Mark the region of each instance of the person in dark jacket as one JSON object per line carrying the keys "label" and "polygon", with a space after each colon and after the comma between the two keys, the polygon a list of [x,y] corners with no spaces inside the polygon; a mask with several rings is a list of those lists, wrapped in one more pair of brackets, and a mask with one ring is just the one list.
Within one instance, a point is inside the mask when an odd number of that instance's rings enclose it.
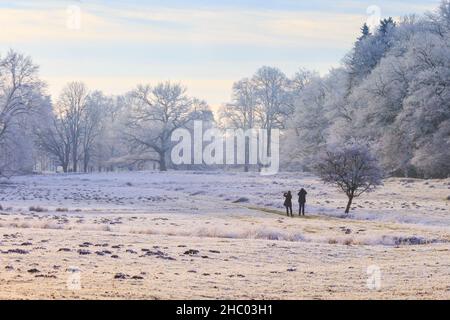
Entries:
{"label": "person in dark jacket", "polygon": [[284,193],[285,202],[284,203],[285,208],[286,206],[287,216],[292,216],[293,218],[292,205],[292,196],[291,191],[286,192],[288,193]]}
{"label": "person in dark jacket", "polygon": [[299,191],[298,195],[299,209],[299,215],[305,215],[305,211],[306,197],[307,193],[305,189],[303,188]]}

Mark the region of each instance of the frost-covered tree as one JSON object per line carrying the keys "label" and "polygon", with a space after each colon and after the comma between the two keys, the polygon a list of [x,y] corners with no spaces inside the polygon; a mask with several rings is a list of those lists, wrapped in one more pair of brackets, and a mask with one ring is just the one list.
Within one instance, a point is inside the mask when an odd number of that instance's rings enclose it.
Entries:
{"label": "frost-covered tree", "polygon": [[98,141],[105,127],[106,114],[108,110],[108,107],[114,103],[111,97],[106,97],[101,91],[94,91],[87,96],[86,107],[82,115],[82,151],[83,171],[88,173],[93,156],[97,156],[94,154],[96,147],[103,142]]}
{"label": "frost-covered tree", "polygon": [[71,82],[64,88],[55,106],[55,112],[59,117],[61,124],[64,128],[63,132],[67,135],[66,140],[70,142],[71,161],[72,171],[77,173],[78,169],[78,165],[82,148],[83,136],[83,127],[85,118],[85,114],[87,106],[88,90],[84,83],[78,82]]}
{"label": "frost-covered tree", "polygon": [[[241,129],[245,131],[252,128],[267,129],[267,142],[265,142],[265,146],[268,156],[271,149],[272,129],[282,129],[286,128],[287,121],[294,111],[294,101],[295,93],[307,85],[308,78],[306,72],[299,72],[293,80],[289,79],[283,72],[276,68],[264,66],[255,73],[252,78],[245,78],[237,82],[233,86],[232,101],[222,107],[219,113],[221,121],[221,125],[225,127]],[[246,148],[244,171],[249,171],[249,153],[250,145],[247,137],[245,142]]]}
{"label": "frost-covered tree", "polygon": [[371,34],[369,26],[366,24],[368,23],[364,23],[362,27],[361,28],[361,36],[357,39],[360,41],[370,36]]}
{"label": "frost-covered tree", "polygon": [[375,34],[368,33],[367,26],[363,26],[361,35],[356,42],[352,51],[344,58],[345,65],[351,77],[351,85],[352,87],[358,84],[375,68],[391,45],[396,25],[392,18],[388,18],[380,21],[380,26]]}
{"label": "frost-covered tree", "polygon": [[450,0],[442,0],[440,5],[435,12],[430,12],[426,14],[428,21],[426,21],[430,31],[442,37],[450,31]]}
{"label": "frost-covered tree", "polygon": [[51,124],[48,126],[36,128],[35,133],[37,138],[36,140],[41,151],[49,155],[49,157],[54,158],[58,164],[66,174],[69,170],[69,167],[72,155],[72,142],[70,138],[71,136],[69,129],[60,115],[52,115]]}
{"label": "frost-covered tree", "polygon": [[[220,109],[219,114],[222,121],[221,125],[225,128],[231,128],[247,130],[258,127],[260,124],[257,117],[256,88],[253,82],[250,79],[246,78],[234,83],[232,91],[232,102],[226,104]],[[246,138],[245,145],[245,160],[244,171],[249,172],[249,153],[250,143],[248,138]]]}
{"label": "frost-covered tree", "polygon": [[[38,126],[35,130],[37,141],[41,149],[51,157],[56,160],[57,164],[61,166],[64,172],[82,170],[85,172],[92,170],[92,161],[94,157],[97,157],[100,150],[102,134],[105,127],[110,106],[114,104],[114,99],[110,97],[106,97],[102,92],[96,91],[89,93],[85,85],[81,83],[74,82],[69,84],[64,89],[56,105],[54,112],[49,115],[49,125],[45,126]],[[78,164],[81,160],[81,166]]]}
{"label": "frost-covered tree", "polygon": [[150,161],[157,162],[161,171],[167,171],[167,158],[172,145],[171,138],[171,134],[177,129],[185,126],[192,119],[193,105],[193,99],[187,95],[186,88],[179,84],[173,84],[169,82],[164,82],[152,87],[149,85],[139,86],[129,95],[131,111],[127,121],[125,134],[126,138],[134,147],[134,151],[138,153],[145,153],[145,160]]}
{"label": "frost-covered tree", "polygon": [[10,50],[4,57],[0,57],[0,178],[10,178],[15,175],[31,171],[33,167],[33,137],[30,133],[34,118],[38,118],[41,114],[41,108],[45,100],[43,92],[45,85],[38,77],[38,66],[34,64],[30,58],[14,51]]}
{"label": "frost-covered tree", "polygon": [[38,78],[38,66],[34,64],[30,58],[21,54],[11,50],[4,57],[0,57],[0,165],[0,171],[2,175],[10,175],[27,170],[29,171],[32,167],[32,138],[29,134],[29,126],[31,123],[32,113],[39,114],[43,100],[43,91],[45,84]]}
{"label": "frost-covered tree", "polygon": [[127,163],[121,160],[129,151],[123,135],[125,120],[127,116],[127,104],[125,96],[105,96],[101,94],[102,99],[100,104],[102,108],[101,130],[98,131],[98,135],[94,141],[93,146],[95,151],[94,156],[95,160],[93,165],[95,166],[98,171],[112,171],[123,166],[127,166]]}
{"label": "frost-covered tree", "polygon": [[19,115],[25,114],[37,107],[37,103],[41,96],[41,91],[44,85],[42,81],[38,78],[38,67],[32,62],[30,58],[13,51],[9,51],[5,57],[0,59],[0,139],[4,136],[10,126]]}
{"label": "frost-covered tree", "polygon": [[[404,109],[398,118],[399,127],[407,133],[414,145],[415,151],[412,162],[425,177],[445,177],[450,175],[449,166],[442,166],[442,159],[449,155],[443,146],[448,142],[448,126],[450,122],[450,42],[443,42],[439,36],[427,35],[415,40],[408,56],[414,63],[414,74],[409,85],[409,94],[403,102]],[[428,153],[428,159],[423,156]],[[434,152],[429,154],[430,150]]]}
{"label": "frost-covered tree", "polygon": [[264,66],[257,71],[252,80],[254,87],[256,99],[256,115],[261,127],[262,128],[267,130],[267,152],[270,153],[271,145],[272,129],[285,127],[288,117],[291,116],[294,110],[292,89],[290,79],[282,72],[276,68]]}
{"label": "frost-covered tree", "polygon": [[284,141],[286,145],[285,152],[285,156],[289,158],[289,165],[291,166],[298,161],[304,167],[308,168],[312,158],[313,158],[326,146],[329,123],[327,116],[326,92],[327,92],[325,81],[317,75],[310,73],[307,79],[307,84],[302,89],[296,90],[296,98],[294,103],[295,111],[290,121],[288,121],[288,130]]}
{"label": "frost-covered tree", "polygon": [[[312,107],[319,101],[323,112],[318,113],[312,122],[322,119],[325,126],[319,133],[325,133],[325,144],[360,143],[369,143],[386,171],[395,175],[425,177],[446,177],[450,175],[447,166],[443,164],[448,155],[446,149],[439,147],[447,145],[448,138],[446,135],[450,109],[449,103],[450,29],[448,28],[450,1],[444,0],[437,11],[422,17],[411,15],[394,22],[392,18],[382,20],[378,29],[372,33],[363,27],[362,34],[357,40],[351,53],[345,58],[343,68],[335,69],[321,79],[325,89],[320,100],[303,103],[304,107],[296,109],[293,119],[308,119],[305,110],[318,110]],[[299,141],[307,141],[314,130],[309,130],[299,135]],[[302,92],[314,92],[315,83],[308,83]],[[290,122],[290,127],[298,127]]]}
{"label": "frost-covered tree", "polygon": [[296,72],[293,78],[291,79],[290,84],[292,91],[293,98],[295,104],[295,99],[299,97],[302,93],[305,88],[314,80],[320,77],[319,73],[303,68],[300,69],[300,70]]}
{"label": "frost-covered tree", "polygon": [[219,112],[224,126],[229,127],[247,129],[256,127],[257,123],[256,110],[256,90],[255,86],[250,79],[246,78],[233,84],[232,93],[232,101],[224,105]]}
{"label": "frost-covered tree", "polygon": [[423,173],[425,177],[450,177],[450,120],[446,120],[440,124],[432,136],[427,139],[427,143],[425,143],[416,151],[412,160],[412,163],[416,165],[419,171]]}
{"label": "frost-covered tree", "polygon": [[378,186],[382,184],[382,173],[377,160],[371,153],[367,147],[355,144],[342,147],[331,147],[318,158],[315,167],[316,172],[325,183],[337,186],[343,192],[347,195],[348,201],[345,212],[347,215],[350,211],[354,198],[358,197],[367,192],[371,192]]}

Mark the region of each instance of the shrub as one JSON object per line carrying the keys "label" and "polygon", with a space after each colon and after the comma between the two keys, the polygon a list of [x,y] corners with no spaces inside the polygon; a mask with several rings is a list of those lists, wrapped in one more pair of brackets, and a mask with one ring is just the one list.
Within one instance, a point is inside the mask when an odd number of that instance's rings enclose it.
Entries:
{"label": "shrub", "polygon": [[29,209],[29,211],[34,212],[47,212],[48,210],[39,206],[31,206]]}

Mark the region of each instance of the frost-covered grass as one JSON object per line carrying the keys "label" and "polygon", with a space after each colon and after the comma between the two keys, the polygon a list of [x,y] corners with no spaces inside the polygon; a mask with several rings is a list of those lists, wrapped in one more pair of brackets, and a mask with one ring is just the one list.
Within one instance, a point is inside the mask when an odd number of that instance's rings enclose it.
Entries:
{"label": "frost-covered grass", "polygon": [[[450,205],[447,199],[450,188],[450,180],[388,179],[377,192],[364,195],[356,200],[349,216],[343,214],[347,198],[335,189],[324,184],[310,174],[286,173],[265,177],[256,173],[186,172],[134,172],[112,174],[77,174],[18,177],[3,186],[0,195],[0,205],[24,209],[28,206],[41,207],[52,209],[63,208],[109,211],[120,211],[154,213],[168,212],[206,214],[241,213],[250,214],[244,209],[248,207],[284,211],[282,193],[290,189],[294,194],[302,187],[308,189],[307,213],[349,219],[382,221],[442,226],[450,224]],[[294,198],[294,212],[296,206]]]}
{"label": "frost-covered grass", "polygon": [[[325,185],[312,175],[282,173],[275,176],[261,176],[257,173],[215,172],[132,172],[127,173],[46,175],[16,178],[3,186],[0,198],[0,203],[9,208],[9,213],[24,215],[29,211],[39,217],[37,228],[45,228],[117,231],[134,233],[223,238],[304,241],[345,244],[392,245],[398,237],[415,237],[415,234],[393,234],[382,230],[372,237],[365,235],[329,235],[323,232],[318,235],[304,234],[294,227],[288,228],[274,221],[284,215],[282,193],[288,190],[295,191],[302,187],[308,189],[307,217],[330,217],[338,223],[348,224],[354,221],[369,222],[389,224],[427,226],[446,229],[450,224],[449,202],[444,198],[450,187],[449,180],[388,179],[377,192],[365,195],[355,202],[352,212],[348,215],[342,214],[347,198],[333,188]],[[120,221],[112,222],[107,219],[107,224],[100,227],[91,223],[64,223],[68,216],[79,216],[82,211],[86,215],[137,214],[168,214],[183,218],[165,227],[159,223],[135,226]],[[186,228],[187,221],[198,221],[200,217],[219,217],[227,222],[228,226],[217,226],[217,220],[206,226],[195,224]],[[240,219],[238,224],[234,218],[260,217],[265,225],[243,225]],[[426,236],[424,242],[439,241],[436,237]],[[43,219],[48,220],[43,227]]]}
{"label": "frost-covered grass", "polygon": [[[445,283],[449,283],[450,220],[448,206],[449,180],[388,179],[382,188],[357,200],[350,215],[343,215],[346,198],[334,189],[324,185],[315,176],[303,174],[282,174],[272,177],[262,177],[256,174],[201,172],[137,172],[112,174],[78,174],[17,177],[0,187],[0,255],[0,281],[6,284],[7,295],[0,293],[0,297],[60,297],[105,298],[104,291],[113,298],[302,298],[362,298],[425,297],[450,298]],[[288,190],[295,192],[301,186],[308,190],[307,217],[287,218],[284,212],[282,193]],[[381,267],[385,286],[381,291],[371,292],[366,289],[367,268],[373,264]],[[65,287],[65,271],[73,267],[80,269],[84,280],[82,292],[68,293]],[[116,282],[115,275],[120,273],[139,279],[143,290],[135,291],[136,282]],[[31,266],[39,271],[38,278],[26,272]]]}

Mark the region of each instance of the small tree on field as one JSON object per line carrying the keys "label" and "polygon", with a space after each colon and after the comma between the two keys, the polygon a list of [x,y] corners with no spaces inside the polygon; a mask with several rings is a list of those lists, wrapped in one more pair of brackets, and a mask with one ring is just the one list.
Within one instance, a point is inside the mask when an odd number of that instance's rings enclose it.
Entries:
{"label": "small tree on field", "polygon": [[317,173],[324,182],[336,186],[344,192],[348,198],[348,204],[344,213],[349,214],[353,199],[360,196],[364,193],[373,191],[378,186],[382,184],[382,171],[378,164],[378,160],[372,155],[367,147],[354,144],[349,146],[329,148],[323,155],[319,157],[318,161],[315,167]]}

